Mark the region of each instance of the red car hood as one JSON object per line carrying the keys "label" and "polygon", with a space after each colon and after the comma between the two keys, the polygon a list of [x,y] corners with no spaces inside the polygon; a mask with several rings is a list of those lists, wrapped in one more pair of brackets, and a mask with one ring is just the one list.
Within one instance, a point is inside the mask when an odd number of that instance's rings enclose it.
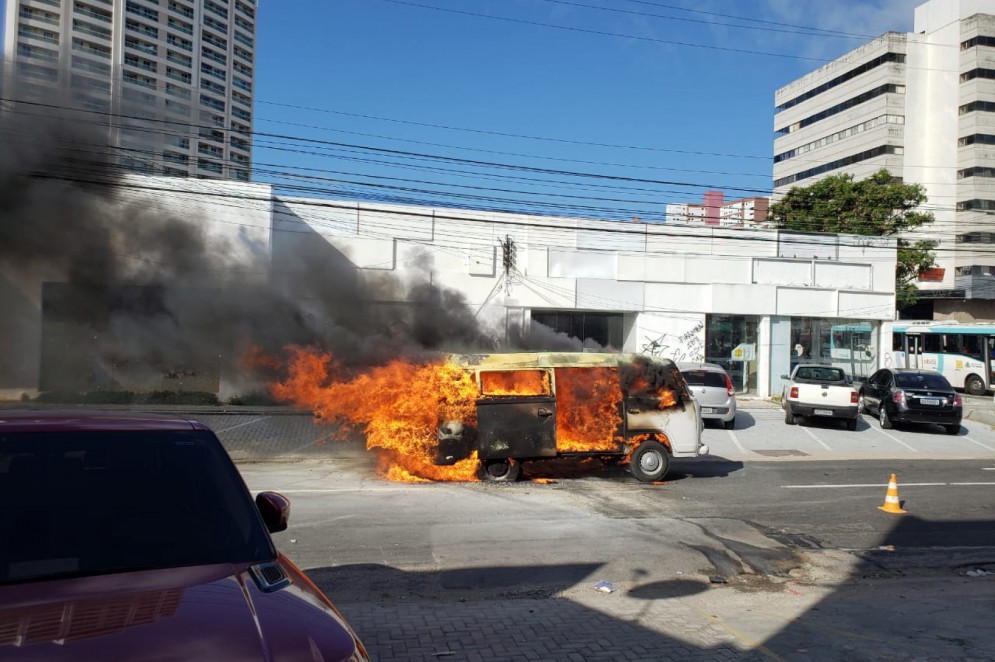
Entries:
{"label": "red car hood", "polygon": [[327,662],[366,659],[349,627],[295,567],[281,559],[281,565],[292,584],[274,592],[262,592],[248,571],[248,565],[212,565],[0,586],[0,659],[37,660],[118,660],[141,661],[190,660],[320,660]]}

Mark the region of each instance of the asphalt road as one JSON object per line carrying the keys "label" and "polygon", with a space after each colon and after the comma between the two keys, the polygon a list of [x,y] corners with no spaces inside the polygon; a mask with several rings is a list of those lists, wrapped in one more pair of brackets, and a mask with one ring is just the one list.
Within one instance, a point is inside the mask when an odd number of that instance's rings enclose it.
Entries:
{"label": "asphalt road", "polygon": [[[675,463],[672,477],[663,485],[643,485],[621,469],[570,466],[532,468],[532,479],[513,484],[400,484],[381,481],[362,447],[339,445],[320,461],[240,465],[251,489],[279,489],[294,501],[290,529],[275,536],[279,546],[335,600],[379,659],[552,659],[675,659],[989,659],[995,640],[986,621],[995,597],[995,576],[966,577],[966,570],[995,569],[995,474],[986,460],[717,460]],[[897,473],[907,515],[881,513],[889,473]],[[602,580],[613,585],[609,596],[592,590]]]}

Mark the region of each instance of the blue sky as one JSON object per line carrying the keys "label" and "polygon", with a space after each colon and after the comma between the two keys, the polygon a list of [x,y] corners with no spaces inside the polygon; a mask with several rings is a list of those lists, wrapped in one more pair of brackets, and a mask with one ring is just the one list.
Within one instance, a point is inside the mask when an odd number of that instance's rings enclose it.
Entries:
{"label": "blue sky", "polygon": [[[795,25],[862,35],[911,30],[915,0],[804,2],[777,0],[361,0],[262,2],[259,17],[255,130],[349,144],[360,147],[291,146],[281,139],[258,136],[253,156],[260,170],[314,168],[313,176],[382,185],[378,187],[314,180],[305,184],[332,195],[350,189],[377,198],[613,218],[660,218],[666,203],[699,200],[705,186],[724,190],[728,199],[770,189],[774,90],[864,42],[867,38],[807,34]],[[529,167],[630,178],[621,180],[488,167],[371,152],[370,147]],[[290,181],[261,172],[256,180]],[[284,149],[324,153],[320,157]]]}

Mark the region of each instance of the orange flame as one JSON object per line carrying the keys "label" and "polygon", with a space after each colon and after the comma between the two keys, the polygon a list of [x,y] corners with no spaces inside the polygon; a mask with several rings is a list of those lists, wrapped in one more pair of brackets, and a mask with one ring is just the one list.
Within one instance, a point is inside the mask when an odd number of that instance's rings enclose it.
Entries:
{"label": "orange flame", "polygon": [[621,394],[617,370],[610,368],[557,368],[555,372],[557,395],[556,411],[557,425],[557,450],[562,452],[617,451],[621,439]]}
{"label": "orange flame", "polygon": [[515,371],[481,371],[480,376],[482,394],[486,396],[513,395],[549,395],[551,391],[548,371],[538,370],[519,370]]}
{"label": "orange flame", "polygon": [[474,481],[477,465],[476,455],[450,466],[437,466],[432,463],[438,440],[439,417],[475,424],[477,386],[470,372],[442,362],[416,364],[401,360],[396,360],[356,376],[347,376],[331,354],[298,347],[289,347],[288,377],[270,387],[274,397],[311,409],[320,419],[341,424],[339,438],[354,428],[365,432],[367,449],[380,451],[380,472],[391,480],[411,482],[425,480]]}

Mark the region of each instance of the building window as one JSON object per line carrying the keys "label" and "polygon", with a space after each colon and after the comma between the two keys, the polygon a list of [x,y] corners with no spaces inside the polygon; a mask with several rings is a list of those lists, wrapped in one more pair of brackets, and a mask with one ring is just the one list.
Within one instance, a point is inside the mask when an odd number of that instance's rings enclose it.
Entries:
{"label": "building window", "polygon": [[[757,331],[759,318],[751,316],[717,315],[706,315],[704,361],[722,366],[729,375],[735,389],[740,393],[757,391]],[[683,359],[695,360],[692,355]],[[675,357],[681,361],[680,356]]]}
{"label": "building window", "polygon": [[885,84],[844,101],[820,112],[803,119],[787,127],[781,128],[776,132],[780,135],[786,135],[793,132],[864,103],[885,94],[905,94],[905,85]]}
{"label": "building window", "polygon": [[[619,313],[601,313],[562,311],[535,311],[531,314],[533,329],[538,325],[542,326],[582,342],[592,341],[603,348],[611,348],[619,350],[623,347],[623,315]],[[543,347],[538,346],[533,349],[555,349],[555,346]],[[533,338],[540,338],[540,334],[533,334]]]}
{"label": "building window", "polygon": [[876,323],[868,320],[813,318],[791,318],[790,362],[792,368],[799,363],[814,363],[834,366],[844,369],[848,375],[856,379],[865,378],[877,369],[878,351],[876,333]]}
{"label": "building window", "polygon": [[904,153],[904,148],[899,146],[885,145],[853,155],[775,180],[774,187],[781,187],[814,176],[876,157],[889,154],[900,154]]}

